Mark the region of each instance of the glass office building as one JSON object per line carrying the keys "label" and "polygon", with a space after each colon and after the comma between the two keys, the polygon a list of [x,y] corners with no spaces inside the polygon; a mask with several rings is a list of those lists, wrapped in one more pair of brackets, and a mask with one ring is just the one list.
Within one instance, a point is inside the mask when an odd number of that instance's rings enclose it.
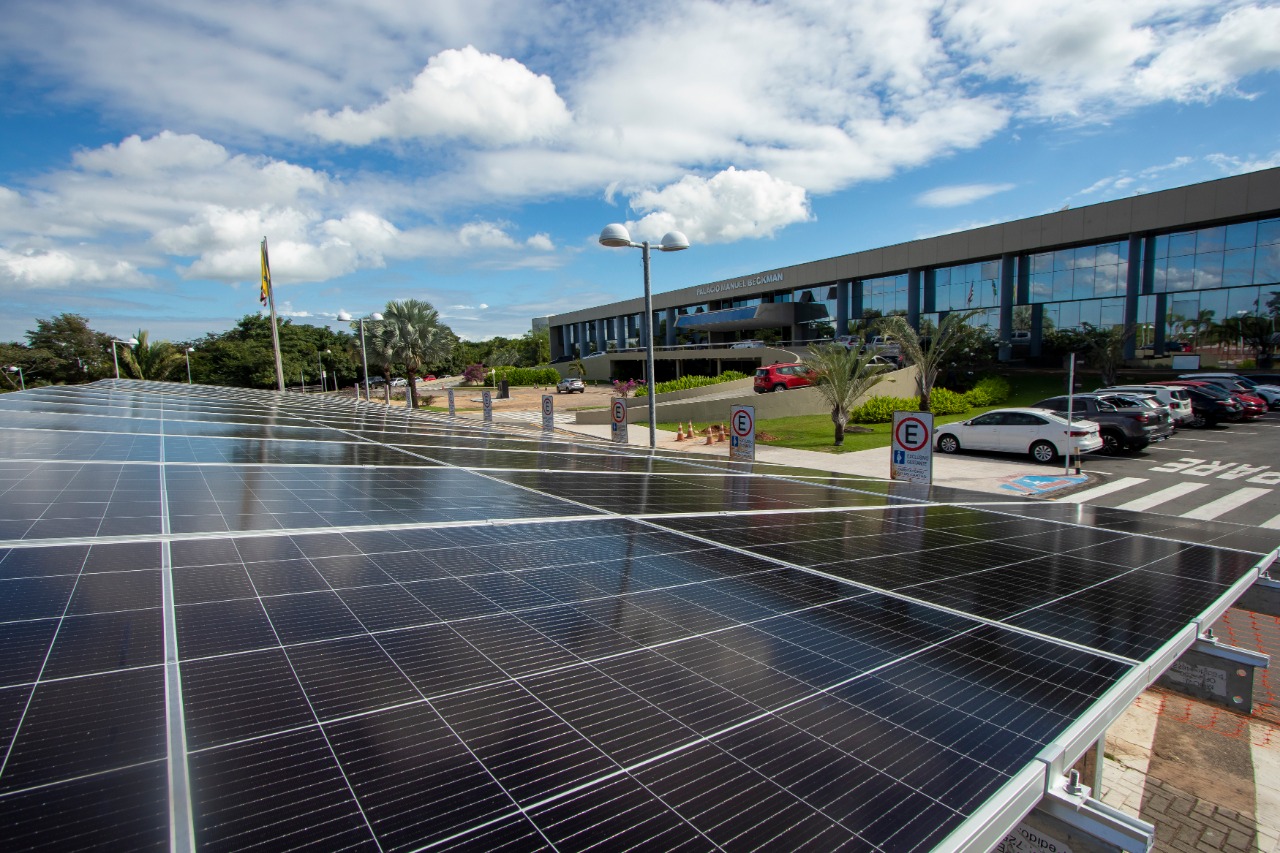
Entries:
{"label": "glass office building", "polygon": [[[848,332],[855,320],[902,313],[918,327],[954,311],[977,309],[973,322],[988,325],[1001,343],[1009,344],[1014,330],[1029,331],[1032,356],[1047,330],[1092,326],[1134,326],[1143,329],[1142,340],[1161,350],[1167,337],[1186,321],[1280,315],[1280,169],[1271,169],[837,257],[655,295],[651,330],[664,358],[680,358],[680,348],[730,346],[736,341],[764,336],[784,344],[803,344]],[[643,348],[646,333],[642,299],[634,299],[550,317],[553,358]],[[1001,357],[1012,357],[1007,345]]]}

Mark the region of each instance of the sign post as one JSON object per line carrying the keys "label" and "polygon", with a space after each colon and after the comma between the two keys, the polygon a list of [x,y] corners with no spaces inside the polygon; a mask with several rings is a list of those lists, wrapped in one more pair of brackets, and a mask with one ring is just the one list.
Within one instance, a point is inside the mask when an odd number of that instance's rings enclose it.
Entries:
{"label": "sign post", "polygon": [[484,422],[491,423],[493,419],[492,408],[492,393],[489,389],[482,392],[483,418]]}
{"label": "sign post", "polygon": [[741,461],[753,462],[755,457],[755,433],[754,406],[734,405],[731,410],[730,425],[731,437],[730,458]]}
{"label": "sign post", "polygon": [[929,413],[895,411],[893,417],[890,475],[891,479],[915,483],[932,484],[932,440],[934,424],[933,414]]}
{"label": "sign post", "polygon": [[542,397],[542,426],[543,430],[550,431],[554,429],[554,395],[544,394]]}
{"label": "sign post", "polygon": [[455,393],[453,388],[447,389],[448,413],[450,417],[456,417],[455,400]]}
{"label": "sign post", "polygon": [[611,398],[611,431],[612,442],[625,444],[629,443],[627,428],[627,406],[624,398]]}

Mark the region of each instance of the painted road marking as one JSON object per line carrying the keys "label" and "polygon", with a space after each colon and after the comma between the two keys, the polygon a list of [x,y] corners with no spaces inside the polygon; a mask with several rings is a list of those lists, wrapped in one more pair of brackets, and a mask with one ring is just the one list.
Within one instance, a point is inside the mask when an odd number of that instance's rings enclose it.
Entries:
{"label": "painted road marking", "polygon": [[1205,520],[1214,519],[1265,494],[1271,494],[1273,490],[1269,489],[1250,487],[1243,487],[1230,494],[1210,502],[1194,510],[1184,513],[1181,517]]}
{"label": "painted road marking", "polygon": [[1118,506],[1117,509],[1136,511],[1143,511],[1206,487],[1206,483],[1180,483],[1143,497]]}
{"label": "painted road marking", "polygon": [[1146,478],[1127,477],[1058,499],[1059,503],[1083,503],[1148,481]]}
{"label": "painted road marking", "polygon": [[1280,515],[1277,516],[1259,525],[1259,526],[1263,528],[1280,530]]}

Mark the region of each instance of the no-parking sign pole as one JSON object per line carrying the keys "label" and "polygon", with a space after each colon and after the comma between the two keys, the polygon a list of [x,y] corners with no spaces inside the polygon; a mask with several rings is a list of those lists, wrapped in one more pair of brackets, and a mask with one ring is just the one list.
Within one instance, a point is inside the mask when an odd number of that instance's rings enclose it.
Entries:
{"label": "no-parking sign pole", "polygon": [[542,429],[549,431],[554,430],[554,395],[546,394],[542,396]]}
{"label": "no-parking sign pole", "polygon": [[932,440],[934,425],[933,415],[929,413],[896,411],[893,415],[890,479],[929,485],[932,479]]}
{"label": "no-parking sign pole", "polygon": [[627,428],[627,408],[625,398],[611,398],[611,438],[614,443],[629,443]]}
{"label": "no-parking sign pole", "polygon": [[731,408],[730,426],[731,438],[730,455],[731,459],[750,462],[754,462],[755,435],[754,406],[736,405]]}

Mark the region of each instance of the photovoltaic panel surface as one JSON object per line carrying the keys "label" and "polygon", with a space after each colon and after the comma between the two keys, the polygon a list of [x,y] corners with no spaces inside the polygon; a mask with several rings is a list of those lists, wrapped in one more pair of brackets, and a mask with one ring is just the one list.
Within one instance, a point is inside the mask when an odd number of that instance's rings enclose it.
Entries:
{"label": "photovoltaic panel surface", "polygon": [[120,381],[4,395],[0,408],[0,845],[15,848],[484,850],[687,849],[926,850],[976,837],[985,807],[1002,801],[1086,719],[1120,712],[1112,697],[1204,613],[1256,575],[1260,554],[1208,546],[1115,510],[1093,520],[1074,508],[1010,501],[774,467],[622,451],[600,442],[411,413],[334,398]]}

